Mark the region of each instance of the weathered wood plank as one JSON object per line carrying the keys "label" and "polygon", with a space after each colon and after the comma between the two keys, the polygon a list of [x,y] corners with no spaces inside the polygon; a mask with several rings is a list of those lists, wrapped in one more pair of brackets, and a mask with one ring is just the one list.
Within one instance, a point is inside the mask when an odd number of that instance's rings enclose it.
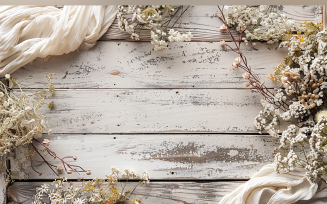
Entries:
{"label": "weathered wood plank", "polygon": [[[131,198],[135,198],[142,197],[142,203],[147,204],[215,204],[221,200],[223,196],[232,191],[244,182],[212,182],[208,183],[182,182],[151,182],[147,185],[138,186]],[[9,199],[22,204],[30,204],[33,200],[35,194],[35,190],[39,187],[45,183],[52,184],[50,182],[16,182],[8,188],[8,193]],[[127,189],[131,189],[137,184],[133,182],[128,182],[126,186]],[[74,187],[82,187],[82,182],[73,182]],[[117,185],[118,190],[121,185]]]}
{"label": "weathered wood plank", "polygon": [[51,100],[55,101],[52,111],[48,110],[47,106],[43,106],[39,111],[48,117],[50,126],[54,133],[167,133],[186,133],[191,132],[204,133],[208,132],[215,133],[232,133],[237,132],[258,133],[252,122],[262,108],[260,101],[262,96],[247,89],[139,89],[118,89],[106,90],[100,89],[77,90],[67,89],[57,91]]}
{"label": "weathered wood plank", "polygon": [[[216,15],[219,11],[216,5],[193,5],[184,13],[182,21],[181,26],[186,32],[191,31],[194,37],[193,37],[192,41],[197,42],[218,42],[221,40],[231,40],[227,33],[222,33],[218,30],[223,23],[218,19]],[[322,22],[322,15],[321,10],[317,13],[317,6],[311,5],[310,6],[304,5],[283,5],[282,11],[288,18],[294,20],[297,27],[302,22],[313,20],[317,22]],[[132,41],[129,35],[119,29],[117,22],[117,19],[114,22],[108,30],[108,32],[99,40],[123,40]],[[145,30],[140,33],[140,41],[150,41],[150,35],[149,31]],[[174,18],[170,25],[174,23],[176,18]],[[234,35],[237,33],[233,31]]]}
{"label": "weathered wood plank", "polygon": [[[59,157],[70,156],[78,156],[78,160],[66,159],[72,164],[81,166],[85,169],[92,169],[92,175],[65,174],[61,175],[72,179],[102,177],[106,174],[110,173],[111,166],[115,166],[121,169],[128,168],[133,169],[140,174],[145,168],[149,173],[152,179],[161,179],[176,180],[185,179],[192,180],[223,179],[248,179],[263,166],[272,161],[272,152],[277,143],[276,139],[266,135],[240,135],[212,134],[208,135],[202,134],[189,135],[181,134],[161,134],[155,135],[151,134],[125,135],[110,135],[106,134],[100,135],[62,134],[43,137],[51,140],[49,148],[57,153]],[[49,179],[56,178],[56,175],[51,171],[47,165],[43,164],[39,167],[34,168],[42,172],[41,177],[28,166],[25,168],[29,174],[29,179]],[[25,176],[17,172],[15,165],[15,161],[12,161],[12,178],[15,179]],[[60,165],[60,161],[48,156],[47,159],[54,164]],[[34,161],[40,161],[41,159],[36,157]]]}
{"label": "weathered wood plank", "polygon": [[[222,48],[219,43],[196,43],[192,42],[184,43],[172,43],[170,48],[166,51],[160,52],[152,50],[152,44],[145,42],[99,42],[94,48],[88,51],[78,53],[76,52],[66,55],[51,58],[45,63],[38,59],[33,65],[28,65],[16,71],[13,75],[18,80],[30,87],[35,88],[45,88],[47,81],[45,77],[41,77],[41,73],[55,73],[53,80],[56,88],[171,88],[244,88],[243,83],[247,81],[242,78],[243,70],[236,69],[231,66],[232,62],[238,55],[232,51]],[[275,66],[282,62],[287,53],[284,49],[276,49],[278,44],[270,45],[258,43],[254,48],[243,44],[242,51],[247,56],[248,62],[256,74],[265,82],[267,87],[274,87],[274,85],[268,78],[269,74],[272,73]]]}

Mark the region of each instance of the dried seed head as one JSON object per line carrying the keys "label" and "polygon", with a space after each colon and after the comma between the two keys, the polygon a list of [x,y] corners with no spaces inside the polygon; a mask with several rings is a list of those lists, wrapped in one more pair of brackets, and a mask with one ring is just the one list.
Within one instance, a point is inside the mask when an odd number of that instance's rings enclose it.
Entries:
{"label": "dried seed head", "polygon": [[227,27],[224,23],[220,28],[220,32],[226,32],[227,31]]}
{"label": "dried seed head", "polygon": [[316,105],[315,103],[314,103],[310,105],[309,108],[310,109],[314,108]]}
{"label": "dried seed head", "polygon": [[248,72],[245,72],[242,76],[244,77],[242,78],[249,79],[250,76]]}
{"label": "dried seed head", "polygon": [[234,59],[234,62],[239,65],[242,61],[241,57],[238,57]]}
{"label": "dried seed head", "polygon": [[252,84],[250,82],[246,82],[244,83],[243,84],[244,87],[248,87]]}
{"label": "dried seed head", "polygon": [[234,68],[238,68],[239,65],[234,62],[233,61],[232,65]]}
{"label": "dried seed head", "polygon": [[49,146],[50,142],[48,139],[44,139],[42,143],[44,146]]}
{"label": "dried seed head", "polygon": [[62,166],[57,166],[56,169],[58,172],[59,173],[63,173],[63,169],[64,170]]}
{"label": "dried seed head", "polygon": [[309,107],[307,103],[302,104],[305,106],[305,109],[309,109]]}

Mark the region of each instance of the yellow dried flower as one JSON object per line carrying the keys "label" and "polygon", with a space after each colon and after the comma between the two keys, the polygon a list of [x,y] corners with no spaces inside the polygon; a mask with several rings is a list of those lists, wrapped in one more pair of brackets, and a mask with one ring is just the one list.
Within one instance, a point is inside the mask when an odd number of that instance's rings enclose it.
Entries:
{"label": "yellow dried flower", "polygon": [[41,99],[38,103],[36,107],[35,106],[35,111],[37,111],[40,107],[44,105],[44,99]]}
{"label": "yellow dried flower", "polygon": [[54,90],[54,85],[51,79],[51,75],[52,76],[55,74],[50,74],[46,76],[47,78],[49,83],[48,88],[49,93],[48,96],[49,98],[53,96],[55,89]]}
{"label": "yellow dried flower", "polygon": [[308,36],[313,33],[317,30],[319,26],[311,21],[309,22],[311,23],[307,23],[304,31],[306,37],[307,36]]}
{"label": "yellow dried flower", "polygon": [[52,109],[54,103],[53,99],[49,104],[48,102],[48,106],[49,110],[53,110]]}

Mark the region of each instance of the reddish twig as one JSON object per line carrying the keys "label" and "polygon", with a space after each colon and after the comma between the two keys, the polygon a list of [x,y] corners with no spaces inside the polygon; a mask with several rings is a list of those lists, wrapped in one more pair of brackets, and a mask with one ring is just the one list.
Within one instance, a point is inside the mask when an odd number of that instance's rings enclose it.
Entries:
{"label": "reddish twig", "polygon": [[[33,141],[37,142],[39,144],[45,148],[49,155],[60,160],[63,165],[63,166],[67,172],[67,169],[65,168],[69,168],[72,171],[77,173],[82,172],[88,172],[85,170],[81,167],[76,165],[69,164],[63,160],[66,158],[75,158],[71,156],[68,156],[61,158],[57,156],[55,152],[51,150],[44,144],[38,140],[34,138],[33,137]],[[58,176],[59,176],[52,167],[57,167],[57,166],[50,163],[40,154],[40,150],[36,148],[33,144],[31,144],[32,146],[38,154],[42,159],[44,161],[40,161],[38,162],[45,163],[46,163],[53,172]],[[41,175],[40,172],[38,172],[32,167],[34,171],[35,171]],[[77,169],[79,168],[80,170]]]}

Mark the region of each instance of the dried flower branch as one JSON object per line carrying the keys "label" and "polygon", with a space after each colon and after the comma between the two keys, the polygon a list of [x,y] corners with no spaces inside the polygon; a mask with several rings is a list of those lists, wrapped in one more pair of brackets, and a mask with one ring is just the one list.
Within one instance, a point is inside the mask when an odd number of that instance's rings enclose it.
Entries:
{"label": "dried flower branch", "polygon": [[[174,29],[174,26],[189,7],[189,6],[183,11],[183,6],[163,5],[129,5],[125,7],[119,4],[117,17],[118,21],[118,25],[121,30],[126,32],[130,34],[132,39],[139,40],[139,36],[142,29],[151,29],[151,42],[154,46],[154,50],[160,51],[166,49],[168,45],[168,41],[171,42],[177,42],[190,41],[193,36],[190,32],[181,34],[180,32]],[[181,14],[174,23],[168,32],[168,26],[172,19],[180,9],[182,10]],[[133,14],[132,18],[125,18],[129,14]]]}
{"label": "dried flower branch", "polygon": [[[18,168],[14,172],[12,169],[11,173],[18,172],[16,173],[24,172],[24,165],[30,161],[32,169],[40,175],[43,174],[35,169],[34,163],[38,163],[38,166],[44,163],[48,165],[51,170],[57,175],[65,170],[68,172],[86,172],[90,174],[90,171],[87,171],[78,166],[72,165],[64,161],[65,158],[72,158],[74,157],[67,157],[61,158],[57,156],[55,152],[51,151],[49,148],[50,141],[46,139],[41,142],[37,139],[42,137],[43,132],[48,128],[46,126],[47,120],[45,115],[37,113],[37,110],[44,105],[46,98],[51,98],[54,94],[54,86],[51,80],[52,73],[46,76],[49,83],[48,88],[37,91],[29,89],[23,89],[23,86],[8,74],[4,77],[11,83],[11,87],[9,89],[9,83],[7,84],[0,82],[0,145],[0,156],[11,156],[15,157],[15,163]],[[46,152],[51,156],[60,160],[63,166],[60,168],[48,162],[42,154],[42,152]],[[39,155],[43,161],[37,161],[33,160],[34,155]],[[1,168],[5,168],[6,164],[4,159],[1,164]],[[49,109],[51,109],[54,103],[52,100],[48,105]],[[40,145],[45,149],[41,150],[35,145]],[[25,154],[23,149],[27,149],[29,153]],[[51,135],[52,131],[50,128],[47,133]],[[18,89],[13,89],[14,87],[18,87]]]}
{"label": "dried flower branch", "polygon": [[[280,144],[275,150],[273,154],[276,171],[279,173],[286,173],[298,167],[307,169],[306,176],[310,182],[316,182],[317,178],[326,181],[327,175],[327,99],[325,95],[327,91],[327,31],[319,31],[322,24],[310,21],[300,25],[303,29],[287,30],[284,34],[284,39],[279,46],[288,48],[288,55],[281,64],[276,67],[274,72],[269,77],[272,81],[277,83],[278,87],[275,94],[266,96],[264,92],[259,92],[263,95],[265,100],[260,101],[264,108],[255,119],[254,125],[261,131],[265,130],[273,137],[279,138]],[[247,68],[246,59],[241,53],[238,44],[227,27],[227,30],[232,37],[237,49],[232,50],[240,55],[240,58],[236,58],[233,64],[234,67],[242,67],[246,72],[242,76],[250,81],[246,86],[251,86],[257,87],[259,81],[255,80],[251,80],[252,74],[251,69]],[[280,123],[287,124],[287,129],[280,134]],[[223,12],[219,8],[221,12],[219,16],[222,21],[227,25]],[[224,41],[221,45],[229,47]]]}
{"label": "dried flower branch", "polygon": [[[50,141],[48,140],[47,139],[42,142],[36,139],[33,139],[33,141],[40,145],[45,149],[47,153],[55,159],[59,159],[62,164],[62,166],[58,165],[54,165],[47,161],[40,153],[43,150],[38,149],[33,143],[31,145],[38,154],[42,159],[44,161],[37,161],[41,164],[44,163],[48,165],[51,170],[58,176],[66,171],[69,175],[70,174],[74,172],[79,173],[84,172],[82,173],[86,173],[89,175],[91,174],[91,170],[84,170],[82,167],[70,164],[63,160],[66,158],[72,158],[75,160],[78,158],[75,156],[67,156],[63,158],[58,157],[55,152],[51,150],[48,148]],[[42,173],[37,171],[33,168],[34,171],[40,175],[42,175]],[[36,161],[30,160],[32,161],[30,162],[38,162]],[[55,167],[56,171],[51,167]]]}
{"label": "dried flower branch", "polygon": [[[0,156],[6,155],[12,151],[17,147],[27,145],[31,143],[34,138],[39,138],[42,136],[42,132],[46,129],[45,122],[46,124],[46,117],[43,115],[35,113],[39,106],[43,103],[45,97],[42,90],[40,93],[40,97],[39,101],[35,101],[34,99],[30,97],[19,87],[19,93],[14,92],[10,92],[8,86],[1,82],[0,83],[0,122],[1,120],[0,129],[0,133],[1,137],[0,142]],[[14,79],[7,75],[6,78],[15,85],[19,85]]]}
{"label": "dried flower branch", "polygon": [[227,24],[227,21],[221,8],[218,5],[218,10],[219,8],[220,12],[217,16],[219,17],[224,24],[228,33],[229,33],[234,43],[236,48],[233,48],[224,42],[223,43],[222,45],[227,47],[231,49],[231,50],[239,55],[239,57],[235,58],[235,59],[232,65],[232,66],[236,68],[240,67],[247,73],[243,75],[249,82],[245,83],[244,86],[247,87],[252,86],[256,92],[260,93],[264,98],[267,101],[277,106],[281,109],[285,109],[287,107],[285,103],[283,102],[276,102],[274,99],[274,95],[264,84],[264,82],[261,82],[258,76],[253,73],[250,66],[247,64],[247,60],[245,55],[241,52],[240,48],[242,36],[244,29],[242,29],[240,33],[239,40],[236,40],[232,33],[231,32]]}
{"label": "dried flower branch", "polygon": [[286,15],[280,13],[283,6],[279,5],[262,5],[258,6],[240,5],[233,6],[225,6],[227,18],[226,23],[229,27],[236,27],[236,30],[240,32],[244,32],[244,37],[243,35],[242,40],[247,44],[252,41],[252,46],[253,45],[257,44],[253,41],[265,41],[269,44],[275,43],[280,41],[289,32],[296,31],[294,28],[294,20],[287,19]]}
{"label": "dried flower branch", "polygon": [[[149,183],[149,176],[146,170],[143,172],[141,180],[134,187],[132,190],[125,190],[127,183],[129,179],[136,179],[137,175],[135,171],[128,169],[126,169],[122,172],[118,169],[116,167],[112,167],[112,171],[110,175],[106,175],[106,179],[96,178],[83,184],[82,188],[74,188],[73,183],[68,183],[66,178],[59,179],[54,181],[51,188],[49,185],[45,184],[38,188],[35,197],[33,204],[41,204],[48,203],[47,200],[51,203],[64,203],[69,204],[82,203],[99,204],[97,203],[119,204],[127,202],[130,204],[142,204],[141,197],[137,199],[131,200],[130,196],[131,197],[136,188],[140,185]],[[127,179],[123,186],[120,180],[120,174],[122,177]],[[121,190],[118,190],[114,183],[119,182],[121,185]]]}

